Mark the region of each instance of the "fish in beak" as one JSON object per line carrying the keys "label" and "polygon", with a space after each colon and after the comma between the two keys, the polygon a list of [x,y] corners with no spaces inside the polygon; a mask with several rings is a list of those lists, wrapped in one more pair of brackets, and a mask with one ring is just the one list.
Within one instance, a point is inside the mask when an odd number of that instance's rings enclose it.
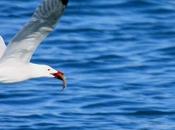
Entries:
{"label": "fish in beak", "polygon": [[65,74],[59,71],[57,71],[57,72],[52,74],[55,78],[63,81],[63,90],[66,88],[67,84],[66,79],[64,75]]}

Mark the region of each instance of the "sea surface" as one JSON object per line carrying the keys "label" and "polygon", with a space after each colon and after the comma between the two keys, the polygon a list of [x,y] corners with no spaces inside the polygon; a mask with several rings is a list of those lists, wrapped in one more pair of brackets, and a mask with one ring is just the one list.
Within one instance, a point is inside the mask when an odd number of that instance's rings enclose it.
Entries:
{"label": "sea surface", "polygon": [[[68,87],[63,91],[61,91],[62,82],[55,79],[45,78],[35,79],[15,84],[7,85],[0,84],[0,130],[175,130],[175,0],[70,0],[69,4],[55,31],[41,44],[32,58],[32,62],[40,64],[47,64],[55,68],[64,72],[68,81]],[[36,7],[40,4],[42,0],[0,0],[0,33],[4,38],[7,45],[13,36],[19,31],[30,18]]]}

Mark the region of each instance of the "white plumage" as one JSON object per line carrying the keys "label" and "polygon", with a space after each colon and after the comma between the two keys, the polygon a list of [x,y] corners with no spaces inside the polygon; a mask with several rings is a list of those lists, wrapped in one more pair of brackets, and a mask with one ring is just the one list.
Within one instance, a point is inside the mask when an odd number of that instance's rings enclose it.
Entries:
{"label": "white plumage", "polygon": [[6,49],[6,46],[4,41],[1,35],[0,38],[0,59],[4,53]]}
{"label": "white plumage", "polygon": [[42,4],[37,8],[33,15],[31,19],[23,28],[20,32],[16,34],[16,35],[8,45],[6,48],[4,41],[2,37],[0,37],[0,82],[3,83],[13,83],[22,81],[33,78],[44,77],[55,77],[64,81],[64,87],[66,84],[65,79],[63,73],[54,69],[47,65],[40,65],[32,63],[30,63],[31,58],[34,52],[38,46],[47,36],[54,28],[59,18],[61,17],[68,2],[68,0],[44,0]]}

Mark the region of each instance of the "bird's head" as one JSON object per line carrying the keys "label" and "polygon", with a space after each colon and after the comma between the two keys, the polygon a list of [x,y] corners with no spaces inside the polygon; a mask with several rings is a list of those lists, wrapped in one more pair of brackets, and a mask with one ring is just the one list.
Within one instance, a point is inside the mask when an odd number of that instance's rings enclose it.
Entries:
{"label": "bird's head", "polygon": [[38,75],[38,77],[54,77],[55,78],[63,81],[63,90],[67,85],[66,79],[63,72],[59,71],[58,71],[47,65],[36,65],[38,66],[35,65],[34,69],[35,67],[35,75]]}

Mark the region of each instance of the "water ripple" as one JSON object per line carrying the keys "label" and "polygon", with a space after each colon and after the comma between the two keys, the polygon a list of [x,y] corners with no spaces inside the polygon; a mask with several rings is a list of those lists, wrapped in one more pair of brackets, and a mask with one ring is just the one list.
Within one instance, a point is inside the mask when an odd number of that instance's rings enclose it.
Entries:
{"label": "water ripple", "polygon": [[[64,72],[68,81],[68,87],[64,92],[60,91],[61,87],[61,82],[55,79],[43,78],[35,79],[12,85],[0,85],[0,129],[5,130],[59,130],[57,129],[66,130],[117,130],[115,129],[124,130],[174,130],[175,113],[174,109],[175,105],[174,101],[175,95],[174,91],[175,67],[175,60],[174,62],[175,50],[174,42],[175,40],[175,20],[173,19],[175,15],[175,2],[171,0],[167,1],[163,0],[158,1],[154,0],[150,1],[142,0],[114,0],[108,1],[104,0],[96,1],[91,1],[87,0],[77,1],[72,0],[55,31],[47,38],[37,50],[33,57],[32,62],[42,64],[47,64],[55,68]],[[0,34],[4,37],[7,44],[15,34],[31,16],[35,7],[42,1],[27,0],[29,1],[14,0],[12,4],[5,0],[0,0],[0,18],[1,22],[0,27]]]}

